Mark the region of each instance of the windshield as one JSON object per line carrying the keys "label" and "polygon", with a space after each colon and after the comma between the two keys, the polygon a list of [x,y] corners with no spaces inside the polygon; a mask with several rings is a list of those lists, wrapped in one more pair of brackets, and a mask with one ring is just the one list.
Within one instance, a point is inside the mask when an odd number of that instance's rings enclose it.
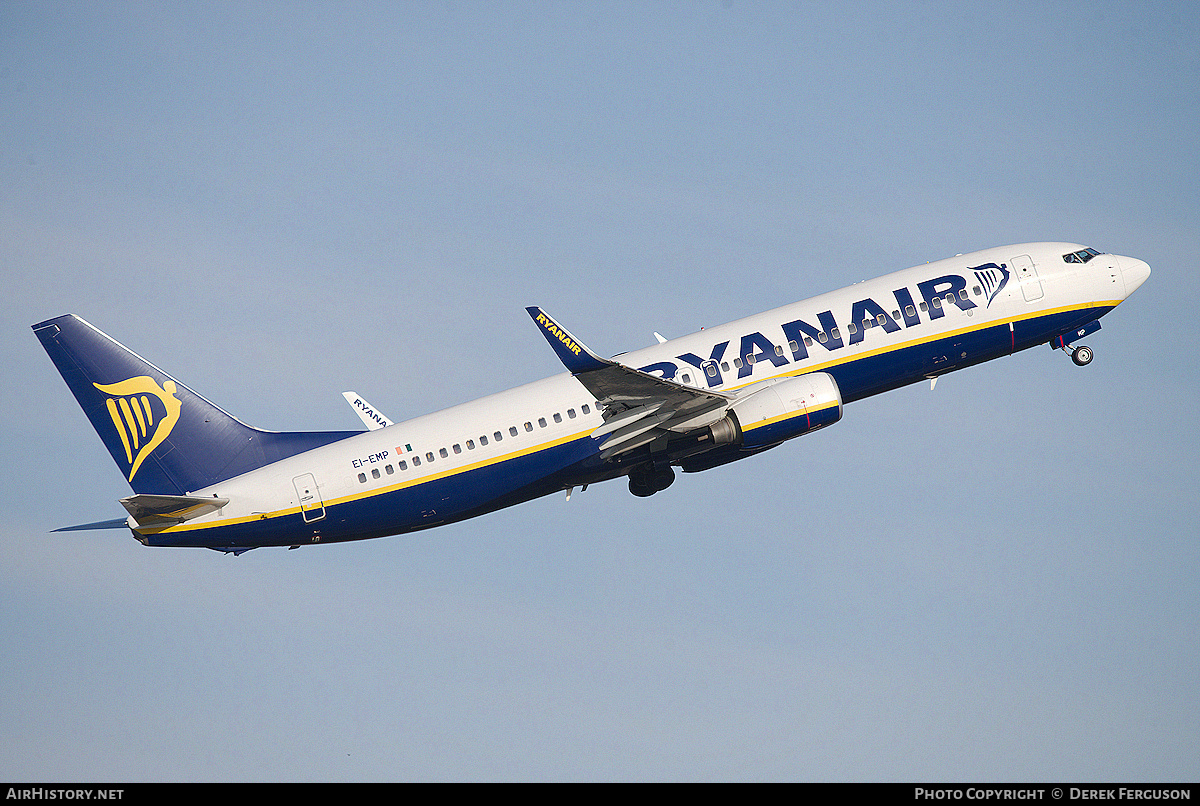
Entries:
{"label": "windshield", "polygon": [[1076,252],[1063,255],[1064,261],[1068,263],[1086,263],[1102,253],[1092,248],[1087,248]]}

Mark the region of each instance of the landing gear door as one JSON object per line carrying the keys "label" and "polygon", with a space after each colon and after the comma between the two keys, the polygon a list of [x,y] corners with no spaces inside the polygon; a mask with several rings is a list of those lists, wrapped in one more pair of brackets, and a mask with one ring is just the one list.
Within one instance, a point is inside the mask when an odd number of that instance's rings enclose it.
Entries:
{"label": "landing gear door", "polygon": [[325,510],[321,496],[313,474],[309,473],[298,476],[293,479],[294,486],[298,497],[301,513],[305,522],[308,523],[320,520],[325,517]]}
{"label": "landing gear door", "polygon": [[1040,299],[1045,295],[1033,261],[1029,255],[1021,255],[1012,258],[1011,262],[1018,278],[1023,295],[1026,302],[1033,302]]}

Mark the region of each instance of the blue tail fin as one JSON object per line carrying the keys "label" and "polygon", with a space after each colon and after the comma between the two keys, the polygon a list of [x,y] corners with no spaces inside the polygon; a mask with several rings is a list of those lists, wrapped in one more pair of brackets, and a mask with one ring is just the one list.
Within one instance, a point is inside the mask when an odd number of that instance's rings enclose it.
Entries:
{"label": "blue tail fin", "polygon": [[32,326],[33,330],[136,493],[183,495],[282,459],[344,438],[360,432],[267,432],[247,426],[77,316],[68,314]]}

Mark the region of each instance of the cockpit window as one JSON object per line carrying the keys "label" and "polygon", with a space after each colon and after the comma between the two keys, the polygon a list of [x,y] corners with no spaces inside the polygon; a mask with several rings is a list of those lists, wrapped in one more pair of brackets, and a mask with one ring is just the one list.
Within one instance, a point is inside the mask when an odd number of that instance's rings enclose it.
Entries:
{"label": "cockpit window", "polygon": [[1079,264],[1086,263],[1101,253],[1091,247],[1086,249],[1063,255],[1063,258],[1066,263],[1075,263]]}

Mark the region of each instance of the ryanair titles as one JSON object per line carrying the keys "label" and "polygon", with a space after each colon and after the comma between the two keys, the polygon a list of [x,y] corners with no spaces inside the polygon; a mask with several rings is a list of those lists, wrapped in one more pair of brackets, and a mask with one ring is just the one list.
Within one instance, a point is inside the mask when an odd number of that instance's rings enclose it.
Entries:
{"label": "ryanair titles", "polygon": [[[766,361],[776,368],[807,359],[810,347],[819,347],[831,352],[863,342],[867,329],[880,328],[888,334],[923,324],[922,314],[930,321],[945,317],[947,307],[952,305],[965,312],[978,307],[968,291],[968,280],[960,275],[947,275],[917,283],[918,304],[908,286],[891,292],[896,304],[886,307],[868,296],[851,304],[846,329],[840,328],[832,312],[828,310],[817,313],[815,322],[798,319],[781,324],[785,344],[777,344],[759,331],[743,335],[732,360],[739,380],[752,376],[755,364]],[[714,345],[708,357],[687,353],[677,356],[678,360],[697,369],[710,388],[726,382],[722,373],[730,371],[727,353],[732,353],[729,340]],[[991,263],[969,269],[978,279],[982,273],[1002,276],[1002,280],[991,284],[986,295],[988,306],[1007,282],[1009,275],[1007,267]],[[672,361],[661,361],[638,369],[673,380],[682,367]],[[561,333],[547,320],[544,325],[549,331]],[[558,337],[569,343],[569,337],[563,334]]]}
{"label": "ryanair titles", "polygon": [[574,341],[572,337],[543,314],[539,313],[536,319],[537,323],[543,326],[545,330],[559,340],[563,345],[575,355],[579,355],[582,348]]}

